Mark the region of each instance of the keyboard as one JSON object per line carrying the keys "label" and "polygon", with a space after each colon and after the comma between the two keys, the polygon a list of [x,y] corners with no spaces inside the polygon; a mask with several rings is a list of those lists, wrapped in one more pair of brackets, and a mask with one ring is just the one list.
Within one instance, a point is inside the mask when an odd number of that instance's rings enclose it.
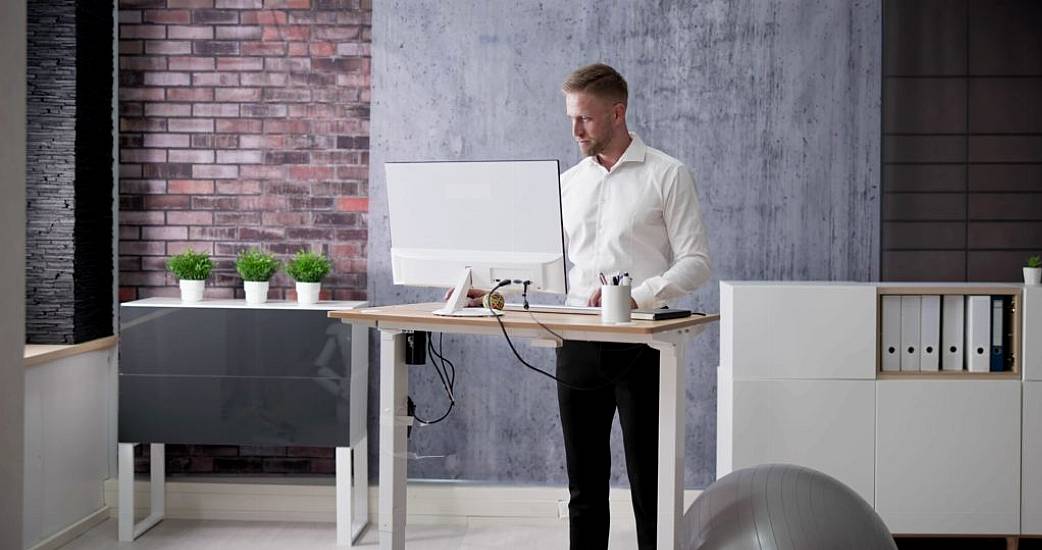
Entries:
{"label": "keyboard", "polygon": [[[600,315],[601,311],[601,307],[587,306],[553,305],[542,305],[530,304],[528,311],[536,313],[554,313],[577,314]],[[506,303],[504,307],[505,311],[525,311],[523,304],[517,303]]]}

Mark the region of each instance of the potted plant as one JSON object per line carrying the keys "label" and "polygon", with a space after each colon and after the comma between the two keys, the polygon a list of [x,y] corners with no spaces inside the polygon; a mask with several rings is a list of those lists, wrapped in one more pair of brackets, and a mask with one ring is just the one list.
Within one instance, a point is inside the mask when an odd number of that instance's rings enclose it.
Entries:
{"label": "potted plant", "polygon": [[190,303],[202,301],[205,283],[213,267],[213,263],[208,254],[193,251],[189,249],[180,254],[170,257],[167,263],[168,269],[178,278],[182,302]]}
{"label": "potted plant", "polygon": [[300,250],[288,261],[286,271],[295,281],[298,304],[309,305],[317,303],[321,286],[321,280],[329,273],[331,268],[329,260],[320,254],[305,250]]}
{"label": "potted plant", "polygon": [[244,281],[245,296],[247,304],[262,304],[266,302],[270,279],[279,268],[280,262],[272,255],[255,248],[241,251],[236,259],[235,264],[236,269]]}
{"label": "potted plant", "polygon": [[1027,259],[1027,265],[1023,268],[1024,282],[1029,285],[1039,285],[1042,277],[1042,257],[1035,255],[1037,256],[1032,256]]}

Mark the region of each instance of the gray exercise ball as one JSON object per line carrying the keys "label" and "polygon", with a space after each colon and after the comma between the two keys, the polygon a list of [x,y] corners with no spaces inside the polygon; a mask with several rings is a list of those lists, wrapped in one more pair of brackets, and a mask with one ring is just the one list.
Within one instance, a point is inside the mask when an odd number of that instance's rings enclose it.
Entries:
{"label": "gray exercise ball", "polygon": [[684,517],[687,536],[684,548],[690,550],[829,550],[896,550],[896,544],[884,523],[868,503],[846,485],[823,473],[797,465],[769,464],[735,471],[718,480],[705,490],[693,504]]}

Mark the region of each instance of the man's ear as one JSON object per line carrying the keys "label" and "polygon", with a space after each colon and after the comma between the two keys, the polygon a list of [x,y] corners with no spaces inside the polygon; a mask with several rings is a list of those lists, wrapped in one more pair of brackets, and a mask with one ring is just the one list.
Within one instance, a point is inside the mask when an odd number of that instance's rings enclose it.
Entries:
{"label": "man's ear", "polygon": [[627,107],[626,104],[620,102],[613,105],[613,117],[616,122],[625,120],[625,116]]}

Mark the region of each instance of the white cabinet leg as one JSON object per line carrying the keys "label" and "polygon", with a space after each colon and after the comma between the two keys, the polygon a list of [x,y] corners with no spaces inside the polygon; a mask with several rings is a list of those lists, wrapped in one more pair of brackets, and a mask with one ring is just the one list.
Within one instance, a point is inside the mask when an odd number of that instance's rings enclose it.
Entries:
{"label": "white cabinet leg", "polygon": [[150,515],[139,523],[135,523],[134,450],[136,443],[118,443],[118,524],[119,540],[126,542],[132,541],[165,518],[165,445],[161,443],[150,444]]}
{"label": "white cabinet leg", "polygon": [[337,447],[335,451],[336,515],[337,546],[352,546],[351,527],[351,522],[353,503],[351,492],[351,455],[352,449],[348,447]]}
{"label": "white cabinet leg", "polygon": [[656,342],[649,344],[660,352],[660,372],[658,461],[657,548],[670,549],[678,548],[681,540],[683,506],[685,413],[685,386],[683,344],[678,342]]}
{"label": "white cabinet leg", "polygon": [[380,434],[379,537],[381,550],[405,550],[406,488],[406,430],[411,421],[407,411],[408,378],[404,358],[404,336],[400,330],[382,330],[380,337]]}

